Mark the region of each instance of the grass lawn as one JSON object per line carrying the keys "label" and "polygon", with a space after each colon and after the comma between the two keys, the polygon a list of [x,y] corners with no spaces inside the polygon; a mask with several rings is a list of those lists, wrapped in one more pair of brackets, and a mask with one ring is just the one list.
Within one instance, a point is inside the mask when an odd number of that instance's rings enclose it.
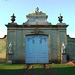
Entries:
{"label": "grass lawn", "polygon": [[68,65],[60,64],[52,64],[51,66],[58,72],[59,72],[60,75],[75,75],[75,66]]}
{"label": "grass lawn", "polygon": [[[33,75],[31,74],[35,75],[47,75],[45,69],[44,70],[41,66],[41,64],[38,64],[34,66],[35,68],[34,69],[30,69],[28,75]],[[33,72],[33,73],[32,74],[32,72]],[[34,73],[35,71],[35,74]]]}
{"label": "grass lawn", "polygon": [[16,75],[16,73],[19,75],[20,75],[20,72],[18,70],[23,68],[24,66],[25,68],[25,64],[0,64],[0,75]]}
{"label": "grass lawn", "polygon": [[0,69],[9,69],[7,70],[16,69],[21,69],[27,65],[25,64],[0,64]]}
{"label": "grass lawn", "polygon": [[[23,71],[19,69],[25,68],[24,67],[27,65],[25,64],[0,64],[0,75],[21,75],[21,74],[24,70]],[[50,68],[50,71],[53,72],[52,75],[55,75],[55,73],[53,69],[54,69],[61,75],[75,75],[75,67],[71,66],[72,65],[58,64],[49,64]],[[40,64],[36,65],[35,65],[33,69],[30,69],[29,68],[28,75],[32,75],[33,74],[34,75],[34,71],[35,73],[35,75],[47,75],[49,74],[46,74],[46,70],[44,68],[43,70]],[[32,66],[30,67],[32,68]]]}
{"label": "grass lawn", "polygon": [[[34,69],[30,69],[28,75],[47,75],[45,69],[40,68],[36,68]],[[35,72],[35,73],[34,74],[34,72]]]}

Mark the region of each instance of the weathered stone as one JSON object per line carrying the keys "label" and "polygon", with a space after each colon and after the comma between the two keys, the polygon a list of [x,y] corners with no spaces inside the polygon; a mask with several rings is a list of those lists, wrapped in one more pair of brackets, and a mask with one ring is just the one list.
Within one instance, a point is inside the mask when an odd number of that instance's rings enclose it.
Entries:
{"label": "weathered stone", "polygon": [[66,23],[58,23],[55,25],[66,25]]}
{"label": "weathered stone", "polygon": [[62,63],[67,63],[67,54],[66,53],[62,53],[61,58],[62,56]]}
{"label": "weathered stone", "polygon": [[36,8],[34,13],[29,14],[26,16],[28,20],[24,23],[22,24],[25,25],[50,25],[52,24],[46,21],[48,20],[46,20],[48,16],[44,13],[41,11],[40,13],[38,10],[36,11],[37,8]]}
{"label": "weathered stone", "polygon": [[[25,45],[26,47],[25,39],[27,35],[46,35],[48,36],[48,43],[49,57],[49,61],[54,63],[56,62],[60,62],[61,58],[61,52],[60,54],[61,50],[61,43],[64,42],[67,46],[66,31],[66,27],[69,25],[64,25],[63,23],[59,25],[52,25],[46,21],[47,17],[48,16],[44,13],[40,12],[38,14],[34,13],[30,14],[27,16],[28,20],[27,22],[26,22],[22,25],[14,25],[14,22],[11,26],[11,24],[6,25],[8,29],[7,32],[7,51],[8,53],[8,48],[9,42],[12,42],[13,46],[12,51],[14,52],[14,56],[13,60],[14,64],[16,61],[23,61],[24,64],[25,58],[25,53],[26,55],[25,50]],[[37,32],[34,32],[36,29],[37,27],[39,31],[38,34],[35,33]]]}

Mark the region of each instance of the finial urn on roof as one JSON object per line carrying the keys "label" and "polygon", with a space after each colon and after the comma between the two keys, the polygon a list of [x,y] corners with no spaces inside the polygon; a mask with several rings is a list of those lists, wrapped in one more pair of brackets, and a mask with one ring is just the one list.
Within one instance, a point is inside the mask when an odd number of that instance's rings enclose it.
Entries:
{"label": "finial urn on roof", "polygon": [[14,12],[13,15],[12,14],[11,19],[12,23],[14,23],[16,17],[14,16]]}
{"label": "finial urn on roof", "polygon": [[36,8],[34,13],[39,13],[39,8],[38,7]]}
{"label": "finial urn on roof", "polygon": [[59,17],[59,22],[62,23],[63,19],[62,20],[63,16],[62,17],[60,13],[59,16],[58,19]]}
{"label": "finial urn on roof", "polygon": [[63,16],[62,17],[60,13],[59,15],[58,20],[60,23],[55,24],[58,25],[66,25],[66,23],[62,23],[63,19],[62,20]]}

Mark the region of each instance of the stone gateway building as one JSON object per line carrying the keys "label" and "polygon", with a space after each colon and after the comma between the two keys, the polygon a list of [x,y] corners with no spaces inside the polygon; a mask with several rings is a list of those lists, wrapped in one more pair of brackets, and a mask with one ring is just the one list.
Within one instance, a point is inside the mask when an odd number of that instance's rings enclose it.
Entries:
{"label": "stone gateway building", "polygon": [[[44,63],[60,63],[61,61],[62,60],[66,60],[61,57],[65,55],[66,55],[66,51],[63,55],[61,51],[61,46],[63,42],[66,46],[67,44],[67,42],[66,29],[68,25],[67,25],[64,23],[62,23],[62,17],[60,14],[59,19],[60,23],[55,24],[57,25],[52,25],[51,23],[47,22],[47,18],[48,16],[44,13],[41,11],[39,11],[38,6],[35,10],[35,12],[27,15],[26,18],[27,16],[27,21],[21,25],[19,25],[16,23],[14,23],[15,19],[14,13],[11,17],[12,22],[7,24],[6,26],[7,28],[7,50],[6,52],[7,56],[7,60],[11,60],[13,64],[14,63],[25,63],[29,64],[32,63],[30,64],[39,63],[37,64]],[[11,41],[12,46],[9,49],[9,45]],[[8,51],[11,49],[11,52]]]}

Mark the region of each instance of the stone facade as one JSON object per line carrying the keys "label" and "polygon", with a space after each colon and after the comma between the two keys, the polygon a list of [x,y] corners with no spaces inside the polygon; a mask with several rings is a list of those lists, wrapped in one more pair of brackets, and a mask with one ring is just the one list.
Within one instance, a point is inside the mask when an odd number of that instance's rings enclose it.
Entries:
{"label": "stone facade", "polygon": [[[12,24],[11,26],[11,23],[7,25],[8,29],[7,38],[7,54],[8,52],[8,46],[11,41],[13,45],[14,58],[13,61],[24,61],[25,63],[25,36],[28,35],[35,35],[37,34],[33,33],[30,32],[34,32],[37,27],[37,26],[31,26],[27,27],[29,26],[16,25]],[[49,58],[50,62],[60,62],[61,58],[60,60],[61,43],[64,42],[67,46],[66,33],[66,26],[62,26],[58,25],[60,26],[54,25],[50,25],[52,26],[38,26],[38,28],[39,30],[43,32],[44,33],[40,33],[36,35],[48,35],[48,38],[49,42],[48,40],[49,44]]]}
{"label": "stone facade", "polygon": [[48,36],[48,40],[49,54],[49,63],[60,63],[61,59],[61,45],[63,41],[67,46],[67,40],[66,31],[66,27],[69,26],[64,23],[57,23],[56,25],[52,25],[52,24],[47,22],[46,19],[47,19],[47,15],[45,13],[39,12],[38,13],[36,12],[34,13],[30,13],[32,14],[27,15],[27,20],[28,18],[27,22],[26,22],[21,25],[16,24],[18,23],[9,23],[6,25],[7,29],[7,55],[8,53],[9,48],[8,50],[8,48],[10,41],[13,45],[13,53],[14,51],[13,63],[25,63],[25,53],[26,55],[25,50],[25,39],[27,35],[46,35]]}

